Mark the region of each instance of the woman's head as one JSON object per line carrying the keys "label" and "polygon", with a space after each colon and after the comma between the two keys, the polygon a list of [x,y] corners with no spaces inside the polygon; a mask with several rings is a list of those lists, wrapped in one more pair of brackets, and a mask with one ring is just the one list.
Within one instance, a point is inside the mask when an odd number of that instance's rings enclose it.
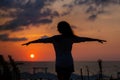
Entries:
{"label": "woman's head", "polygon": [[59,22],[57,27],[59,32],[63,35],[68,36],[73,36],[74,34],[71,28],[70,24],[65,21],[60,21],[62,22]]}

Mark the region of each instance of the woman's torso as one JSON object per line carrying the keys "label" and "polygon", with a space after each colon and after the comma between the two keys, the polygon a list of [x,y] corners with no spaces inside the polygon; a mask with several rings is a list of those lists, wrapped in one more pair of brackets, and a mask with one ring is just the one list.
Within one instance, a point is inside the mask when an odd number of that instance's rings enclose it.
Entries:
{"label": "woman's torso", "polygon": [[69,66],[73,66],[73,60],[71,52],[72,48],[72,43],[73,45],[72,38],[63,36],[61,35],[56,35],[58,36],[54,36],[54,42],[53,43],[56,55],[56,65],[59,66],[67,66],[65,67]]}

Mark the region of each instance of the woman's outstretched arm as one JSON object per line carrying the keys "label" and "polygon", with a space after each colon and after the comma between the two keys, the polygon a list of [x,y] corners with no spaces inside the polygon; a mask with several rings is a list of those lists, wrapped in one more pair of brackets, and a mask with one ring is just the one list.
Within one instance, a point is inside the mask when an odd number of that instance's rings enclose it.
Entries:
{"label": "woman's outstretched arm", "polygon": [[80,42],[87,42],[92,41],[96,41],[100,43],[108,42],[106,40],[98,39],[85,37],[80,37],[76,36],[74,39],[74,41],[75,43]]}
{"label": "woman's outstretched arm", "polygon": [[37,40],[30,41],[28,42],[21,45],[28,45],[32,43],[39,43],[39,39]]}
{"label": "woman's outstretched arm", "polygon": [[96,41],[100,43],[102,43],[106,42],[106,40],[98,39],[90,38],[86,38],[85,41]]}
{"label": "woman's outstretched arm", "polygon": [[52,37],[49,38],[41,39],[39,39],[35,40],[27,42],[28,43],[21,44],[24,45],[28,45],[32,43],[52,43]]}

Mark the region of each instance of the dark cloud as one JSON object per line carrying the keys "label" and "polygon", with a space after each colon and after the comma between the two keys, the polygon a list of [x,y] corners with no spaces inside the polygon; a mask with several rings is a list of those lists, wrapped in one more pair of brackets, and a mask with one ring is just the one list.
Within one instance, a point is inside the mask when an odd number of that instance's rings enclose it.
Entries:
{"label": "dark cloud", "polygon": [[15,38],[17,37],[13,38],[11,38],[10,39],[9,34],[0,34],[0,41],[10,41],[14,42],[19,41],[26,41],[27,39],[28,38],[23,38],[25,37],[21,38]]}
{"label": "dark cloud", "polygon": [[88,3],[88,0],[74,0],[74,4],[76,5],[80,5]]}
{"label": "dark cloud", "polygon": [[[84,13],[90,14],[88,15],[90,16],[86,15],[87,16],[89,20],[95,20],[99,14],[102,14],[106,12],[104,9],[104,8],[109,6],[109,5],[113,4],[117,5],[115,4],[120,4],[120,0],[72,0],[74,1],[68,4],[63,4],[62,8],[63,6],[63,9],[67,9],[60,15],[64,16],[70,14],[73,10],[75,6],[82,6],[82,5],[86,6],[85,10],[82,11],[86,11]],[[63,1],[64,3],[64,0]]]}
{"label": "dark cloud", "polygon": [[[2,25],[0,25],[0,31],[7,30],[14,31],[23,30],[23,29],[28,27],[30,25],[45,24],[47,24],[52,23],[52,19],[57,16],[59,16],[59,14],[55,11],[50,10],[52,9],[45,9],[43,8],[47,5],[49,5],[51,4],[48,4],[49,1],[49,3],[53,2],[55,0],[51,0],[51,2],[49,0],[6,0],[2,0],[0,4],[1,10],[4,11],[8,12],[10,14],[0,14],[1,17],[7,17],[5,16],[9,17],[8,16],[13,18],[13,20],[9,21]],[[12,11],[10,11],[10,9],[15,9]],[[46,1],[47,1],[47,3],[46,5]]]}
{"label": "dark cloud", "polygon": [[73,0],[73,2],[69,3],[64,3],[65,0],[60,0],[63,1],[63,6],[61,7],[65,10],[61,13],[58,12],[60,11],[57,11],[48,7],[45,6],[51,6],[55,2],[58,0],[0,0],[0,18],[9,17],[13,19],[3,24],[0,24],[0,31],[7,31],[5,30],[15,31],[22,30],[29,27],[29,25],[47,24],[49,24],[53,22],[53,18],[56,17],[65,16],[71,13],[74,8],[74,6],[78,6],[85,5],[88,7],[85,10],[87,14],[91,15],[89,16],[85,15],[87,16],[89,20],[95,20],[99,14],[104,13],[104,7],[105,7],[111,4],[120,4],[120,0]]}
{"label": "dark cloud", "polygon": [[116,4],[120,4],[120,0],[74,0],[74,4],[76,5],[80,5],[84,4],[88,5],[92,4],[96,4],[97,6],[102,4],[103,5]]}
{"label": "dark cloud", "polygon": [[74,7],[72,3],[70,4],[65,4],[62,6],[65,10],[66,8],[65,12],[64,12],[60,15],[63,16],[70,14],[73,8]]}
{"label": "dark cloud", "polygon": [[89,17],[88,19],[93,21],[98,17],[96,16],[98,15],[94,14],[90,16]]}
{"label": "dark cloud", "polygon": [[12,6],[13,0],[1,0],[0,3],[0,8],[3,8],[3,6],[9,7]]}
{"label": "dark cloud", "polygon": [[111,4],[120,4],[120,0],[74,0],[74,4],[80,6],[84,4],[89,8],[86,8],[86,13],[90,14],[90,16],[88,16],[88,19],[91,20],[95,20],[99,14],[106,12],[104,10],[104,8],[110,5]]}

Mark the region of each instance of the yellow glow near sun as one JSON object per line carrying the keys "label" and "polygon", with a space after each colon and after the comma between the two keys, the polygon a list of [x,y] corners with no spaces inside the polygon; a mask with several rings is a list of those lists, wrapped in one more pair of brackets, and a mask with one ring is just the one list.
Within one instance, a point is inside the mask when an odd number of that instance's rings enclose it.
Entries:
{"label": "yellow glow near sun", "polygon": [[34,58],[36,56],[34,54],[30,54],[30,58]]}

